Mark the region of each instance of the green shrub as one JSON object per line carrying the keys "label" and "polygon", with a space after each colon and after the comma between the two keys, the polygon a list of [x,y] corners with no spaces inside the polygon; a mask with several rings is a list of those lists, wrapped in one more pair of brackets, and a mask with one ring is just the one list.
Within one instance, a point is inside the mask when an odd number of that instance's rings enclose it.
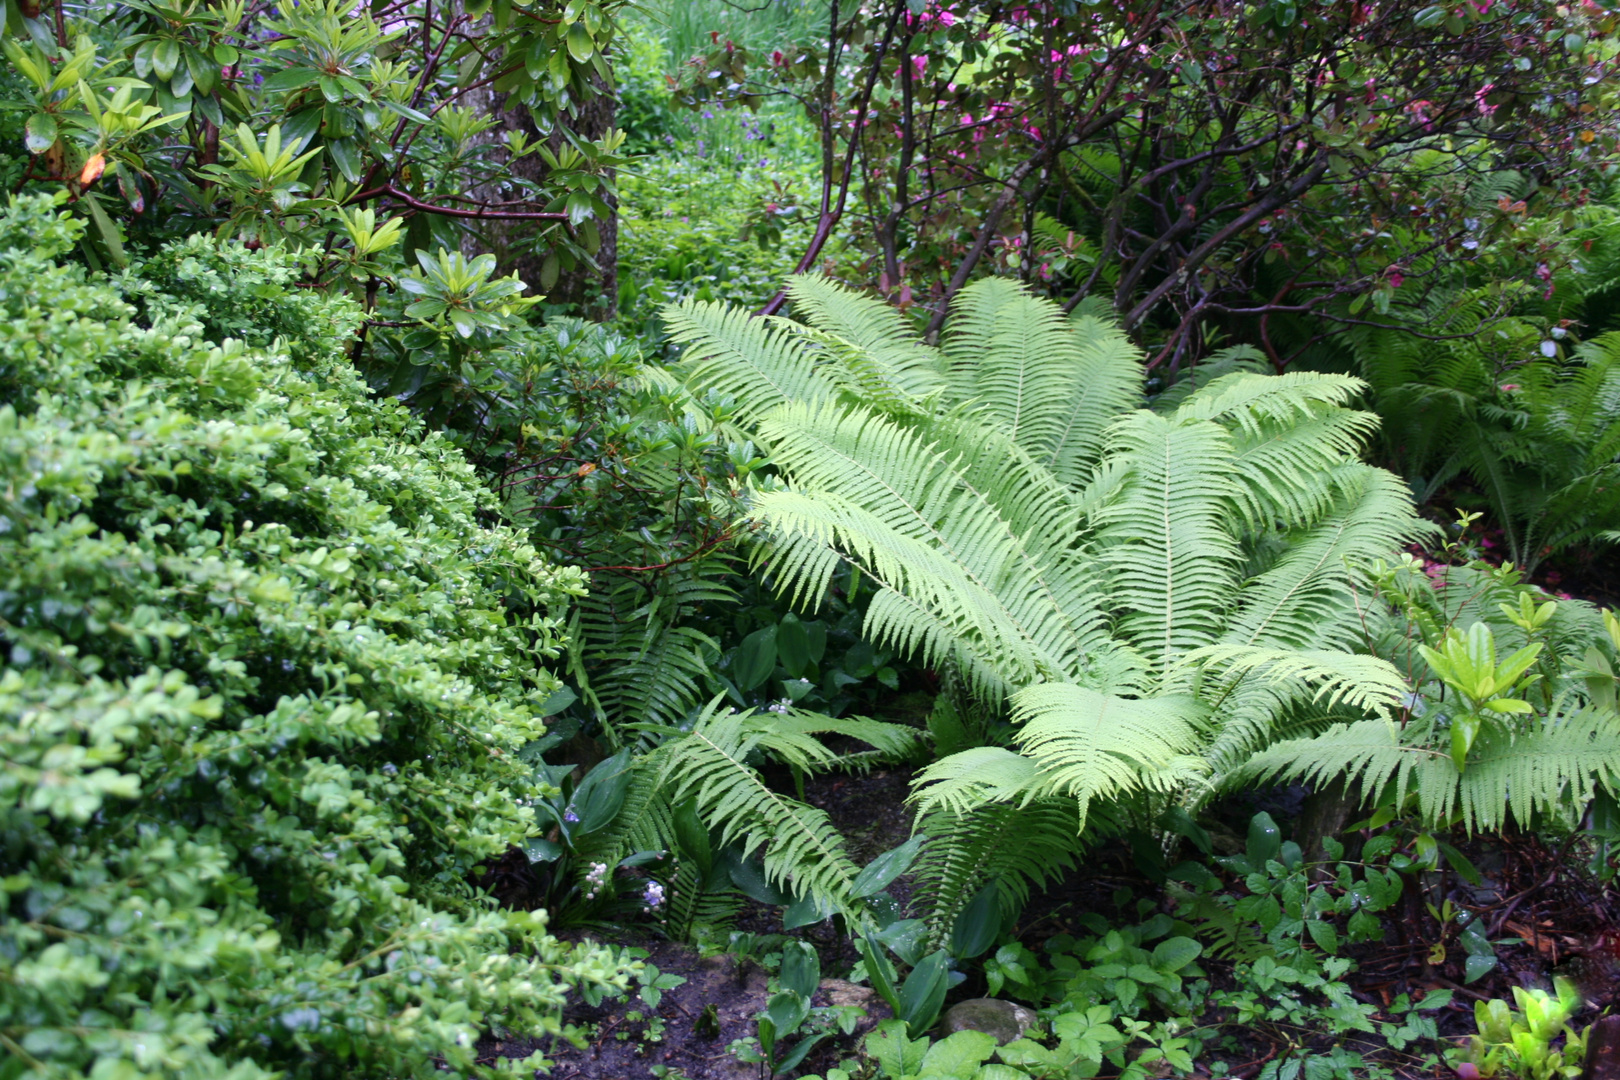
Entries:
{"label": "green shrub", "polygon": [[551,567],[515,532],[478,523],[490,503],[460,453],[393,404],[372,400],[344,357],[359,308],[292,289],[288,257],[191,239],[117,282],[98,281],[59,261],[81,229],[39,198],[0,213],[0,629],[7,651],[0,705],[0,1076],[205,1077],[474,1074],[473,1038],[493,1023],[523,1034],[553,1030],[569,982],[625,983],[612,954],[548,937],[543,914],[500,912],[468,883],[476,866],[534,832],[535,781],[513,752],[541,731],[538,707],[560,684],[543,666],[561,647],[557,608],[582,588],[579,572]]}

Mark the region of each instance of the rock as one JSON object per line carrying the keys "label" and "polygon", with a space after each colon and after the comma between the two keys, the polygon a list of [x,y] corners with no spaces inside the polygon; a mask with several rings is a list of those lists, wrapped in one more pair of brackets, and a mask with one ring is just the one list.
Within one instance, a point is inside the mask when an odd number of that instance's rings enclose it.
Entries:
{"label": "rock", "polygon": [[852,1006],[870,1010],[875,1004],[876,994],[870,987],[859,985],[844,980],[828,978],[821,981],[818,989],[825,994],[827,1006],[844,1007]]}
{"label": "rock", "polygon": [[978,998],[961,1002],[948,1010],[941,1021],[942,1031],[946,1035],[965,1030],[979,1031],[992,1035],[999,1043],[1004,1044],[1019,1039],[1038,1018],[1033,1010],[1009,1001],[991,998]]}

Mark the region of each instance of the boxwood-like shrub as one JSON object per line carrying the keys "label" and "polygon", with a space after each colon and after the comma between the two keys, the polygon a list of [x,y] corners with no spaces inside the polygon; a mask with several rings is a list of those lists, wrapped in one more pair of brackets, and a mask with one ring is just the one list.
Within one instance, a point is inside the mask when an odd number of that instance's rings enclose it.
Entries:
{"label": "boxwood-like shrub", "polygon": [[297,290],[288,257],[194,239],[111,281],[65,262],[79,229],[44,199],[19,200],[0,216],[0,735],[0,1076],[187,1077],[469,1075],[479,1030],[551,1030],[570,982],[624,983],[612,953],[547,936],[543,915],[500,911],[468,884],[476,866],[533,832],[533,780],[513,752],[540,731],[541,706],[560,684],[543,666],[558,653],[560,607],[583,586],[579,574],[549,565],[515,532],[491,525],[487,498],[459,453],[392,403],[372,399],[344,358],[361,314],[350,302]]}

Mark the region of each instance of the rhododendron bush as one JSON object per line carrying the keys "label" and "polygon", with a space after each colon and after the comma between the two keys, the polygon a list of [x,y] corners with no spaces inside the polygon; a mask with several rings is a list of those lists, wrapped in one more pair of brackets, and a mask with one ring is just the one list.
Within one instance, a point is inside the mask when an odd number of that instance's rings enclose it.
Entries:
{"label": "rhododendron bush", "polygon": [[[923,305],[929,330],[940,328],[948,299],[976,274],[1010,272],[1074,307],[1103,304],[1152,349],[1148,363],[1176,368],[1201,357],[1217,336],[1240,328],[1280,371],[1303,341],[1419,305],[1456,264],[1503,256],[1494,274],[1545,289],[1567,258],[1557,236],[1521,226],[1579,210],[1615,141],[1612,114],[1615,14],[1604,4],[1506,0],[1437,5],[1415,0],[1266,0],[1260,3],[1039,0],[880,1],[858,7],[834,5],[823,35],[755,57],[724,40],[690,69],[686,100],[749,102],[770,87],[798,93],[823,134],[825,163],[819,228],[800,261],[806,269],[831,256],[845,275],[869,282],[903,305]],[[1310,329],[1280,346],[1278,323],[1304,321]],[[841,233],[852,238],[849,253],[827,242]]]}

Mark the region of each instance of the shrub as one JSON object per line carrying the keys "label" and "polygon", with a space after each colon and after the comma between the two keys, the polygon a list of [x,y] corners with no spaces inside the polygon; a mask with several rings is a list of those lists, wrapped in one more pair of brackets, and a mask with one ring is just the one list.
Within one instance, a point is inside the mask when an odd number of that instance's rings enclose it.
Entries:
{"label": "shrub", "polygon": [[42,199],[22,199],[0,216],[0,634],[8,651],[0,703],[0,1075],[209,1077],[474,1074],[473,1037],[493,1021],[524,1034],[552,1031],[569,982],[624,985],[622,967],[598,946],[566,946],[546,934],[544,913],[500,912],[468,883],[476,866],[535,831],[530,801],[541,792],[513,751],[540,732],[539,706],[560,684],[543,666],[561,647],[557,608],[583,586],[578,572],[551,567],[513,531],[479,524],[489,503],[460,454],[393,403],[372,400],[342,354],[360,316],[354,305],[291,290],[288,257],[191,239],[119,281],[96,280],[60,260],[81,229]]}

